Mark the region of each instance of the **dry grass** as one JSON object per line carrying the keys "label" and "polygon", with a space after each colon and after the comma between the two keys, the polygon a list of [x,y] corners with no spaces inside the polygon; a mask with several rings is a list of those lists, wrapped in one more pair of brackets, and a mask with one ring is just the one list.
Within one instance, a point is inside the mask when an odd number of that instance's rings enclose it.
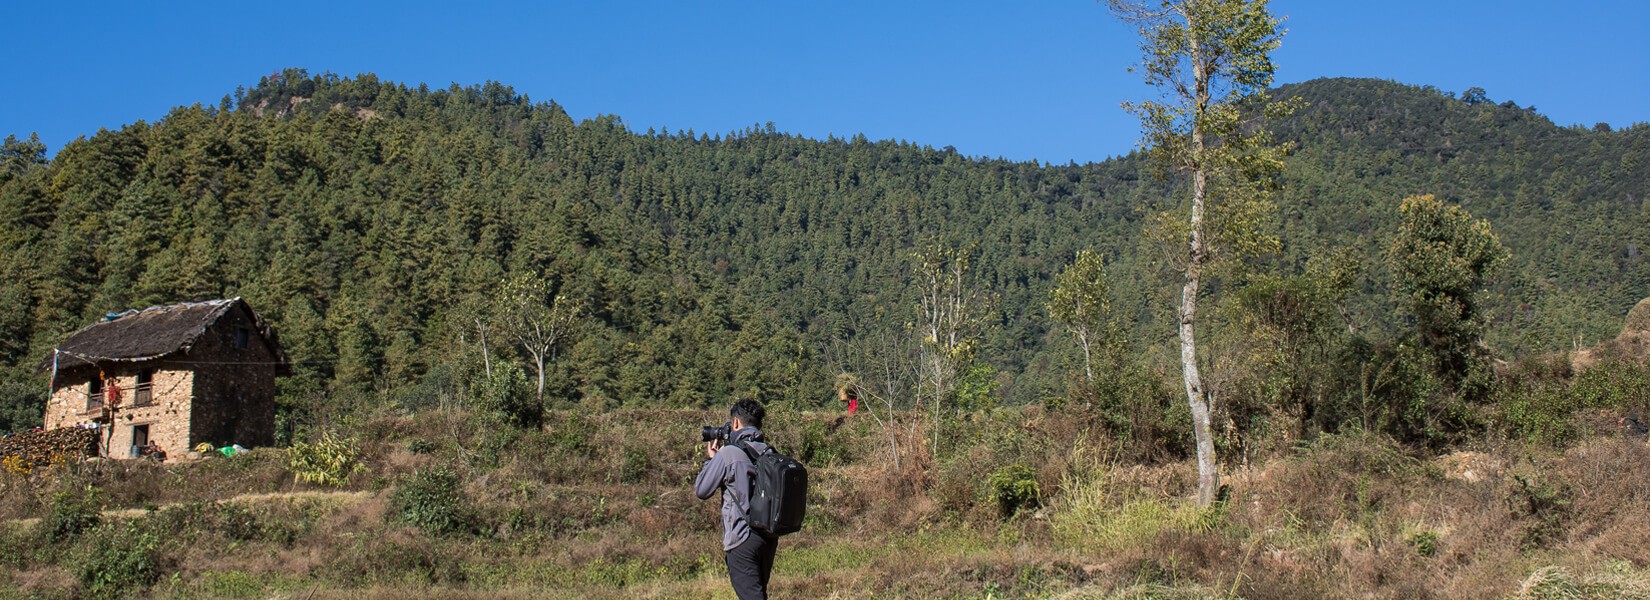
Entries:
{"label": "dry grass", "polygon": [[[803,435],[826,435],[809,450],[836,457],[814,466],[810,525],[782,542],[775,578],[776,598],[937,597],[950,598],[1253,598],[1590,598],[1606,591],[1631,598],[1649,586],[1650,554],[1640,529],[1650,516],[1650,446],[1616,437],[1594,437],[1561,451],[1514,445],[1480,448],[1440,458],[1413,455],[1388,439],[1364,435],[1330,436],[1292,454],[1226,473],[1231,500],[1216,511],[1199,511],[1187,501],[1195,481],[1190,461],[1135,464],[1062,416],[1030,411],[983,419],[973,427],[1002,431],[998,438],[932,456],[910,431],[902,435],[902,467],[895,470],[882,430],[826,415],[775,426],[770,436],[784,448],[798,448]],[[715,524],[716,502],[694,499],[687,487],[698,465],[695,429],[720,415],[697,411],[634,411],[587,417],[555,414],[543,431],[519,433],[472,427],[451,438],[450,414],[369,424],[368,469],[342,491],[294,486],[281,461],[266,455],[182,465],[110,464],[57,473],[58,478],[107,490],[109,508],[126,521],[169,531],[162,552],[173,567],[149,595],[176,598],[729,598]],[[387,498],[402,475],[432,464],[455,469],[480,525],[474,533],[436,537],[389,522]],[[0,526],[0,594],[76,594],[69,547],[28,549],[31,527]],[[1039,506],[1004,519],[982,501],[984,474],[1004,464],[1032,464],[1044,496]],[[7,480],[0,495],[37,504],[10,508],[17,517],[39,517],[44,495],[61,483]],[[1036,436],[1000,424],[1024,422]]]}
{"label": "dry grass", "polygon": [[1624,321],[1622,333],[1623,338],[1632,333],[1643,333],[1650,332],[1650,298],[1645,298],[1636,303],[1634,307],[1630,309]]}
{"label": "dry grass", "polygon": [[1639,600],[1650,599],[1650,582],[1646,582],[1646,573],[1632,573],[1620,568],[1614,571],[1577,577],[1564,567],[1548,566],[1536,570],[1521,585],[1518,591],[1509,598],[1513,600]]}

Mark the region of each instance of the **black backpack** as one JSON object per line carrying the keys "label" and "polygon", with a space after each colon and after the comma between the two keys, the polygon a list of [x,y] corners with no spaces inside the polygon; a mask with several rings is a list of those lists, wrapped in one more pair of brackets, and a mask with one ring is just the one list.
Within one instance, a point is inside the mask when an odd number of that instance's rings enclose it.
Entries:
{"label": "black backpack", "polygon": [[767,451],[759,454],[745,441],[734,444],[742,449],[754,465],[754,477],[749,497],[750,507],[747,520],[752,528],[766,536],[782,536],[800,530],[805,515],[807,488],[807,472],[804,466],[790,457],[780,454],[770,446]]}

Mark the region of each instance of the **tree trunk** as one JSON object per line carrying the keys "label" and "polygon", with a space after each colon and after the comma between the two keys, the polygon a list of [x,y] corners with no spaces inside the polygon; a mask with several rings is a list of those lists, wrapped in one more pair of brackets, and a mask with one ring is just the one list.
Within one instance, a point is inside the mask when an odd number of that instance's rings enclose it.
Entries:
{"label": "tree trunk", "polygon": [[1092,367],[1092,361],[1090,343],[1087,333],[1087,327],[1079,324],[1078,329],[1078,337],[1084,354],[1086,383],[1092,386],[1094,382],[1094,377]]}
{"label": "tree trunk", "polygon": [[486,327],[481,319],[477,317],[476,321],[478,328],[478,332],[484,359],[484,372],[489,381],[492,376],[492,372],[490,362],[490,354],[486,334]]}
{"label": "tree trunk", "polygon": [[[1204,508],[1213,502],[1220,486],[1210,427],[1210,408],[1207,395],[1202,383],[1198,366],[1194,331],[1201,272],[1206,256],[1203,235],[1203,225],[1207,188],[1208,165],[1204,164],[1205,143],[1202,126],[1203,115],[1209,101],[1209,71],[1197,39],[1194,34],[1190,39],[1190,60],[1193,70],[1195,92],[1191,153],[1194,163],[1192,174],[1192,201],[1186,276],[1179,313],[1179,333],[1184,382],[1195,434],[1199,477],[1197,505]],[[1189,23],[1192,15],[1186,14]]]}
{"label": "tree trunk", "polygon": [[1193,173],[1192,223],[1189,246],[1189,258],[1179,314],[1179,333],[1184,382],[1195,434],[1199,475],[1198,506],[1207,506],[1213,501],[1219,486],[1219,479],[1210,429],[1210,407],[1201,379],[1197,359],[1194,327],[1196,316],[1201,270],[1205,255],[1201,231],[1206,180],[1202,170]]}
{"label": "tree trunk", "polygon": [[531,352],[535,364],[537,383],[537,393],[536,397],[542,407],[544,393],[546,354],[542,351]]}

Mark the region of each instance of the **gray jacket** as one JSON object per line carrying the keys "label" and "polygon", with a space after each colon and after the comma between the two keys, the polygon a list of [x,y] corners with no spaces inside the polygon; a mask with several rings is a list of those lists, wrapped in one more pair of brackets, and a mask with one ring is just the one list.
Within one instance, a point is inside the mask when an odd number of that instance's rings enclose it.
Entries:
{"label": "gray jacket", "polygon": [[730,444],[723,446],[713,457],[704,464],[694,483],[695,495],[701,499],[708,499],[718,489],[723,490],[721,513],[723,529],[723,551],[730,551],[746,541],[751,533],[747,518],[749,507],[749,496],[754,477],[754,466],[745,452],[732,444],[744,440],[759,454],[767,450],[768,446],[761,441],[763,435],[757,428],[748,426],[730,434]]}

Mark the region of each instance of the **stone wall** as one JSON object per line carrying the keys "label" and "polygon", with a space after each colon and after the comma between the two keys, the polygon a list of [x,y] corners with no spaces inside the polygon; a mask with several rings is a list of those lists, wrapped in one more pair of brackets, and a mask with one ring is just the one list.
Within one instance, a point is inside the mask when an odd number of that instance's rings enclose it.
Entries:
{"label": "stone wall", "polygon": [[[185,367],[161,363],[154,365],[150,404],[143,406],[135,406],[139,364],[106,374],[114,376],[121,390],[122,405],[114,411],[112,429],[99,430],[99,443],[107,445],[106,455],[115,458],[129,458],[136,427],[148,425],[150,439],[171,457],[186,457],[191,444],[189,417],[193,401],[194,373]],[[83,369],[76,372],[61,375],[48,402],[44,426],[51,429],[92,424],[104,413],[101,403],[88,404],[88,385],[97,372]]]}
{"label": "stone wall", "polygon": [[[172,458],[192,456],[191,447],[204,441],[219,446],[233,443],[248,447],[267,446],[274,444],[274,405],[277,352],[261,334],[251,314],[240,305],[224,314],[195,340],[189,351],[149,363],[104,366],[122,388],[122,406],[115,411],[113,426],[100,432],[99,440],[106,440],[108,457],[129,458],[136,428],[148,426],[148,437]],[[100,402],[88,402],[88,384],[98,371],[87,366],[59,373],[45,413],[45,427],[49,429],[92,424],[104,413]],[[143,368],[154,368],[151,403],[145,406],[134,406],[138,375]]]}
{"label": "stone wall", "polygon": [[[226,314],[196,341],[186,357],[194,366],[197,378],[194,387],[192,439],[222,445],[233,443],[248,447],[268,446],[274,444],[275,353],[266,343],[249,314],[237,309]],[[237,346],[237,330],[247,329],[247,348]]]}

